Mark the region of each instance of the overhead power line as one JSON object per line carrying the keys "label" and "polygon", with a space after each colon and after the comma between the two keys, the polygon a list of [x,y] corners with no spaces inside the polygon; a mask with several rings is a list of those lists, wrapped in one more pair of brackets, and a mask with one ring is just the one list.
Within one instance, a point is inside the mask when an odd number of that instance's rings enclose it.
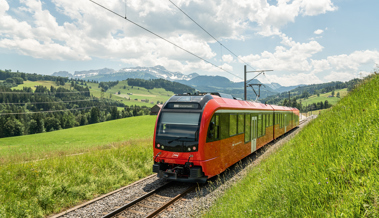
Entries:
{"label": "overhead power line", "polygon": [[0,115],[13,115],[28,114],[33,114],[44,113],[48,113],[61,112],[65,111],[80,110],[92,108],[93,107],[86,107],[82,108],[68,109],[61,110],[49,111],[30,112],[16,113],[0,113]]}
{"label": "overhead power line", "polygon": [[199,24],[192,18],[179,7],[174,3],[170,0],[169,0],[173,5],[185,15],[191,20],[199,27],[204,31],[216,41],[223,47],[226,49],[238,59],[243,62],[250,67],[255,70],[255,68],[250,65],[246,62],[240,58],[233,52],[228,48],[225,46],[204,28]]}
{"label": "overhead power line", "polygon": [[0,94],[42,94],[46,95],[53,94],[64,94],[62,93],[66,94],[68,93],[75,94],[84,93],[88,93],[91,91],[78,91],[76,92],[56,92],[42,93],[36,92],[38,93],[34,92],[0,92]]}
{"label": "overhead power line", "polygon": [[95,4],[112,13],[120,17],[146,31],[165,41],[186,52],[204,61],[209,64],[226,72],[232,75],[241,79],[243,79],[229,71],[222,68],[223,67],[218,66],[207,60],[201,57],[174,43],[157,34],[146,28],[132,21],[126,17],[125,17],[110,9],[92,0],[88,0]]}
{"label": "overhead power line", "polygon": [[81,100],[67,101],[63,101],[47,102],[33,102],[17,103],[0,103],[0,104],[11,105],[26,104],[48,104],[63,103],[81,102],[90,101],[99,101],[96,99],[89,99],[87,100]]}

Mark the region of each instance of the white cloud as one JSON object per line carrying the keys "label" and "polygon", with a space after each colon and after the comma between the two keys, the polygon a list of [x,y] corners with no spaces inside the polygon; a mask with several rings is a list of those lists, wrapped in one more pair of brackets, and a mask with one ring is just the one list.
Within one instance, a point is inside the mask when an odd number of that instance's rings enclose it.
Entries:
{"label": "white cloud", "polygon": [[334,11],[338,9],[336,6],[335,7],[331,1],[332,0],[304,0],[301,2],[301,6],[303,15],[312,16],[314,16],[320,14],[324,14],[329,11]]}
{"label": "white cloud", "polygon": [[301,43],[295,42],[292,38],[288,37],[284,34],[281,34],[283,46],[277,46],[274,53],[266,51],[263,52],[259,55],[249,55],[241,58],[244,60],[253,64],[258,69],[272,69],[276,71],[301,72],[310,71],[312,67],[308,59],[318,52],[322,51],[323,47],[319,43],[315,41],[311,41],[307,43]]}
{"label": "white cloud", "polygon": [[325,31],[323,30],[319,29],[315,31],[314,34],[320,35],[321,34]]}
{"label": "white cloud", "polygon": [[233,60],[234,60],[232,55],[223,55],[222,58],[223,61],[229,63],[233,62]]}

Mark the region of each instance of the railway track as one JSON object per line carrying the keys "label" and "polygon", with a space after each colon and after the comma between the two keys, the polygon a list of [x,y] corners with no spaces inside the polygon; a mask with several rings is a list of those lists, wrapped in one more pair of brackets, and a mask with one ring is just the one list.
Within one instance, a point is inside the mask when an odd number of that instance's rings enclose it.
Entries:
{"label": "railway track", "polygon": [[150,218],[155,216],[179,199],[196,188],[196,185],[192,184],[185,184],[181,183],[169,182],[150,192],[130,202],[128,202],[124,205],[109,213],[101,218],[107,218],[116,217],[120,218],[135,217],[141,217]]}

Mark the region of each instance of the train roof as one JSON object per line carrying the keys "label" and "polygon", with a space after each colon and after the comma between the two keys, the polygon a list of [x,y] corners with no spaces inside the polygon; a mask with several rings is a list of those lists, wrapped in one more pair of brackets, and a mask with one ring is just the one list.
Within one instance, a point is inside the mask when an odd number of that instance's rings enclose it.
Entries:
{"label": "train roof", "polygon": [[230,108],[230,109],[235,108],[240,108],[262,110],[288,111],[295,111],[298,109],[289,107],[259,103],[261,102],[246,101],[239,99],[235,98],[231,95],[222,93],[215,92],[209,93],[211,92],[200,92],[195,94],[186,93],[172,96],[167,103],[174,102],[195,102],[199,103],[203,107],[210,100],[214,99],[217,104],[221,107]]}

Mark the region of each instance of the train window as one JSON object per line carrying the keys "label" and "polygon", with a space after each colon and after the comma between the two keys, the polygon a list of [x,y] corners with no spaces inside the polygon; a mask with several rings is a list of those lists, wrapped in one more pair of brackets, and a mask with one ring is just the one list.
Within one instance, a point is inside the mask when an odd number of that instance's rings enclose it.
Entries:
{"label": "train window", "polygon": [[245,117],[245,143],[250,142],[251,138],[251,116],[250,114],[246,114]]}
{"label": "train window", "polygon": [[265,117],[267,117],[267,115],[263,115],[263,117],[262,122],[263,120],[262,127],[262,136],[266,135],[265,134],[266,126],[266,121]]}
{"label": "train window", "polygon": [[220,134],[221,134],[220,138],[223,139],[228,138],[229,136],[229,114],[220,114],[220,129],[221,127]]}
{"label": "train window", "polygon": [[238,114],[238,134],[242,134],[244,131],[244,114]]}
{"label": "train window", "polygon": [[215,124],[216,124],[215,129],[215,139],[219,139],[220,135],[219,130],[220,132],[220,120],[219,115],[216,115]]}
{"label": "train window", "polygon": [[220,135],[219,133],[220,129],[219,124],[219,115],[217,114],[218,115],[214,115],[211,120],[210,123],[207,135],[207,142],[210,142],[218,140]]}
{"label": "train window", "polygon": [[258,137],[262,136],[262,115],[259,114],[258,117]]}
{"label": "train window", "polygon": [[237,134],[237,114],[230,114],[230,120],[229,124],[230,122],[229,129],[229,136],[232,136]]}

